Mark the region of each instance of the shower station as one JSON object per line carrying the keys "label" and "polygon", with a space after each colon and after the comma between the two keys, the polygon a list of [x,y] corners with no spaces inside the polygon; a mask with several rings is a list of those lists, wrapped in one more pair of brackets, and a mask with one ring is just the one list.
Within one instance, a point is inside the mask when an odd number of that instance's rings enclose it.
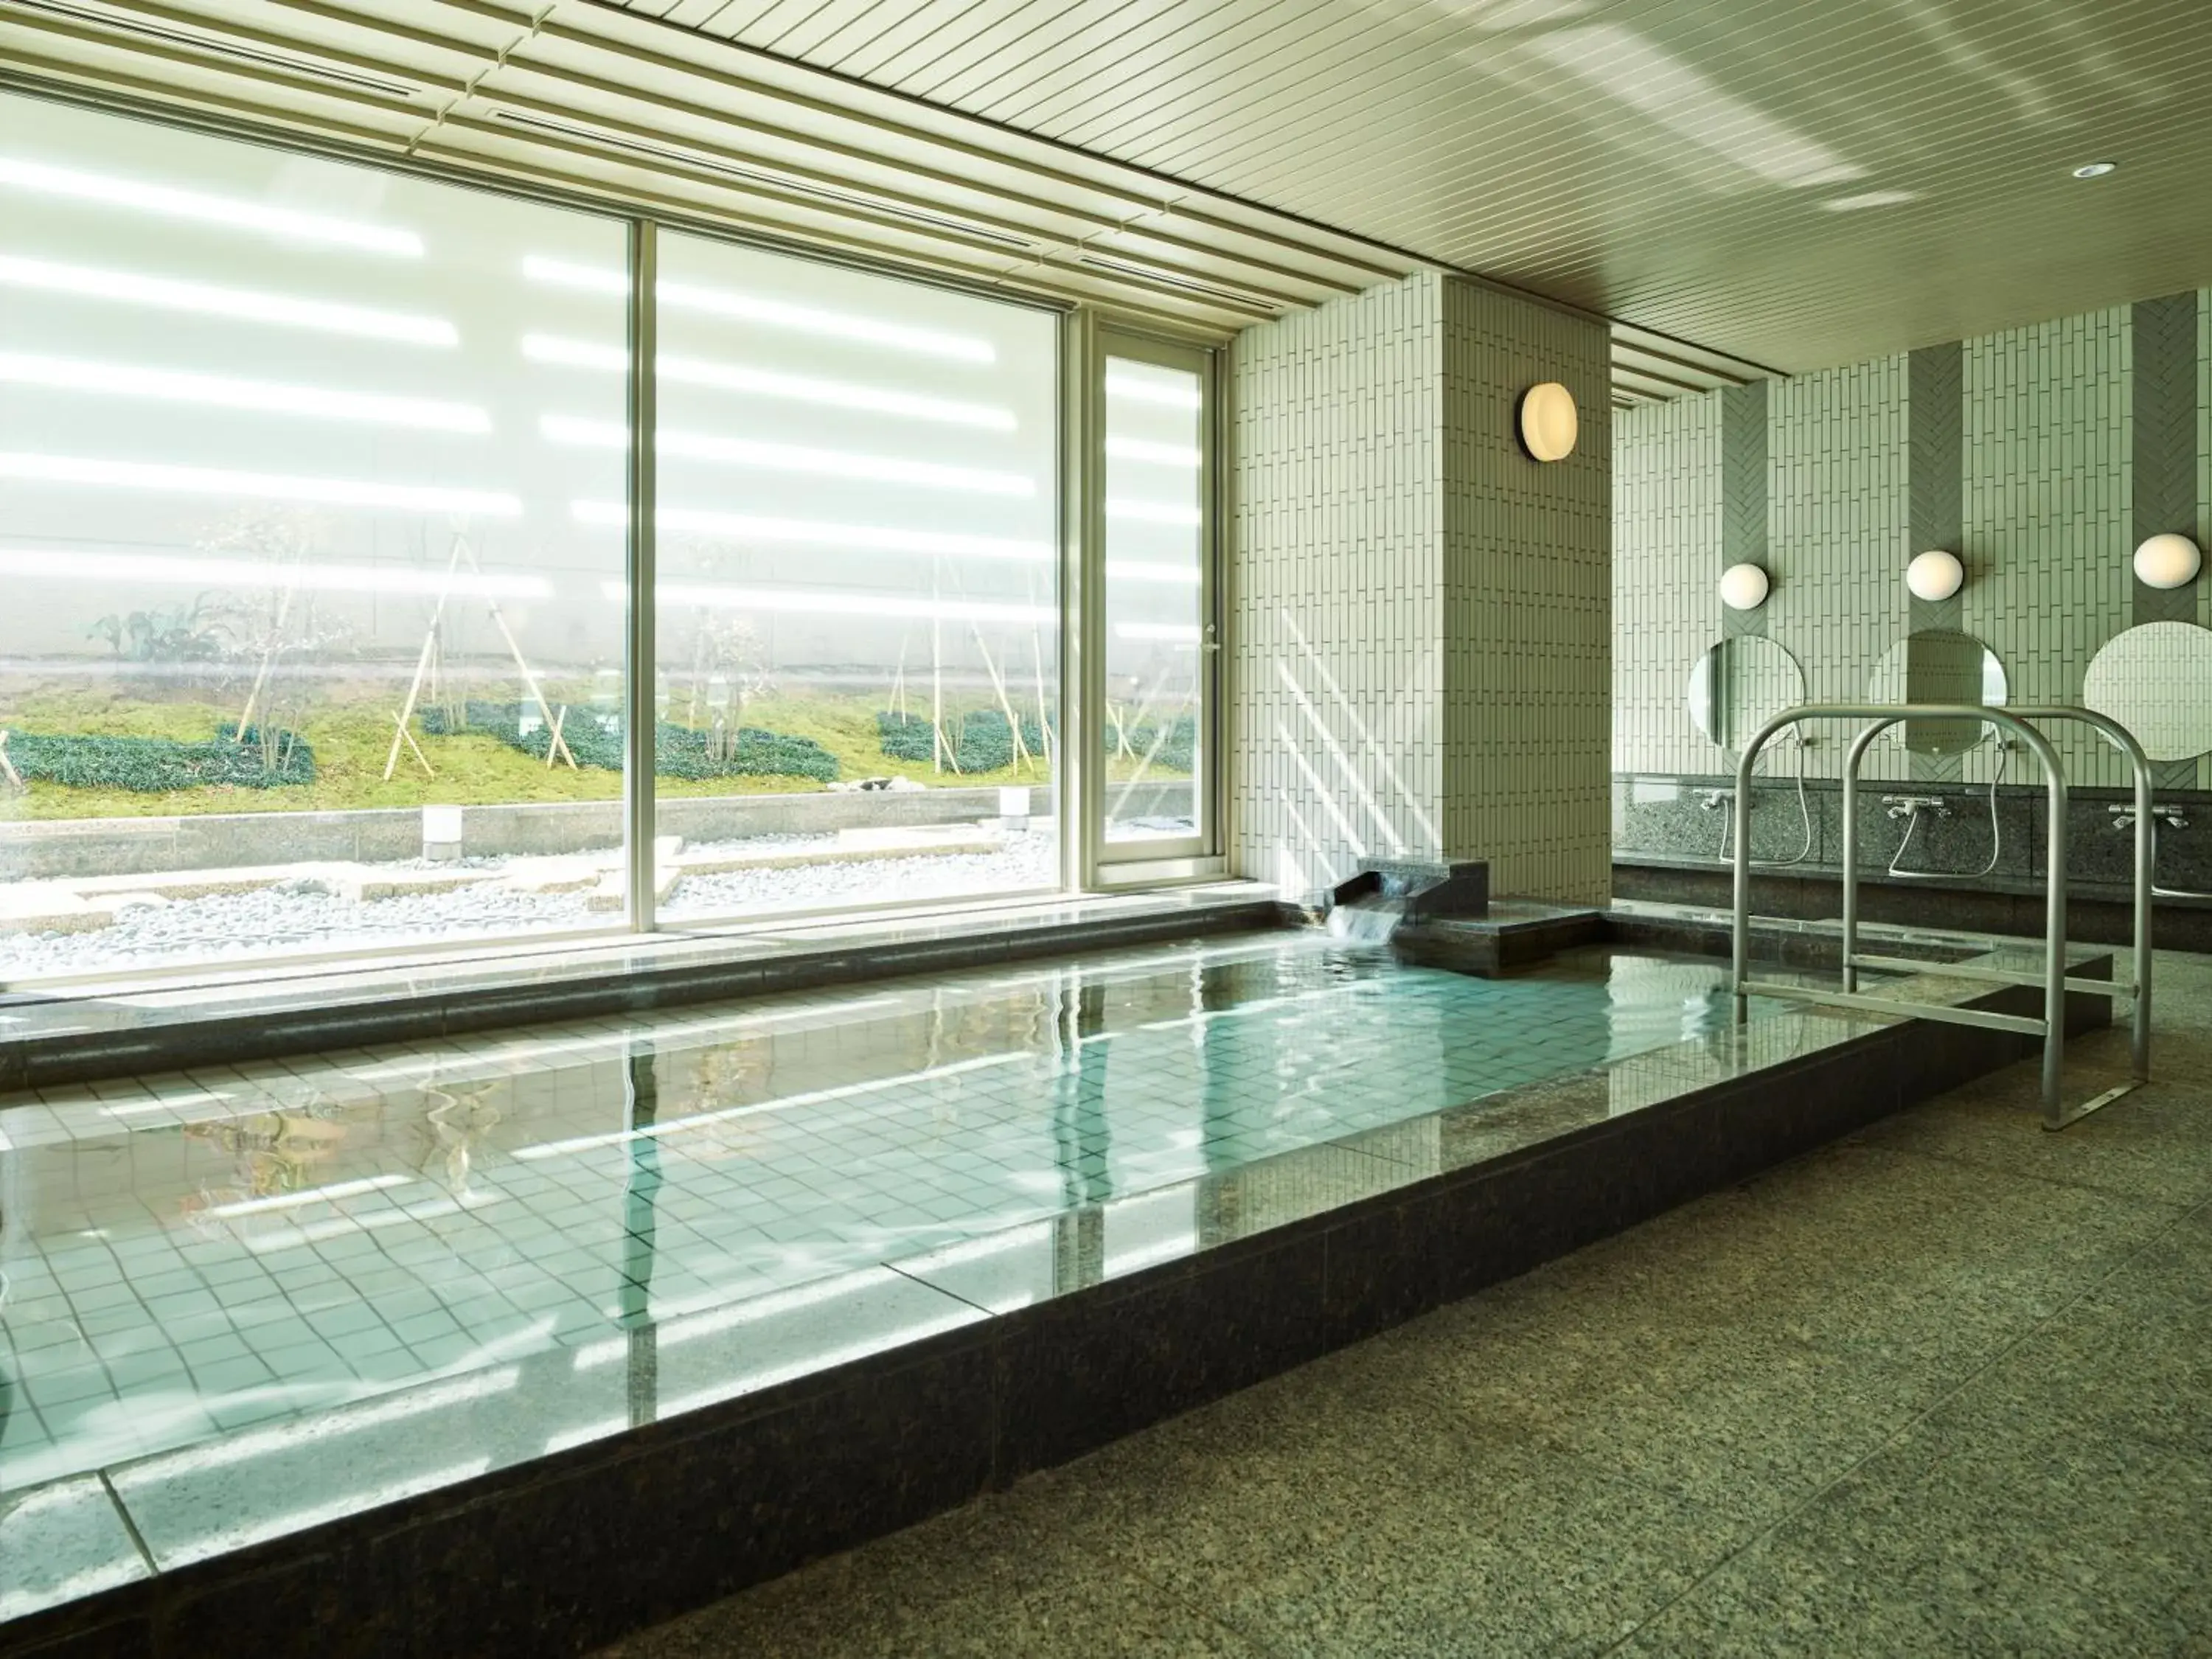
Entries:
{"label": "shower station", "polygon": [[[1737,1024],[1746,1023],[1752,995],[1970,1025],[2042,1039],[2041,1094],[2044,1127],[2060,1130],[2148,1082],[2153,965],[2151,925],[2155,823],[2149,761],[2135,735],[2118,721],[2086,708],[2060,705],[1832,703],[1796,705],[1768,720],[1741,752],[1734,800],[1732,983]],[[2047,783],[2046,921],[2043,966],[2034,972],[1979,962],[1943,963],[1860,951],[1858,916],[1858,798],[1860,767],[1875,738],[1903,721],[1918,720],[1979,721],[2010,734],[2042,763]],[[1842,781],[1841,982],[1834,990],[1750,978],[1750,815],[1753,769],[1762,750],[1776,735],[1818,720],[1864,722],[1848,750]],[[2069,975],[2067,971],[2067,785],[2059,755],[2036,722],[2075,721],[2099,731],[2128,757],[2134,776],[2133,982]],[[2068,992],[2131,1000],[2131,1079],[2069,1109],[2061,1097]],[[1862,992],[1861,970],[1931,975],[2043,988],[2044,1007],[2040,1018]]]}

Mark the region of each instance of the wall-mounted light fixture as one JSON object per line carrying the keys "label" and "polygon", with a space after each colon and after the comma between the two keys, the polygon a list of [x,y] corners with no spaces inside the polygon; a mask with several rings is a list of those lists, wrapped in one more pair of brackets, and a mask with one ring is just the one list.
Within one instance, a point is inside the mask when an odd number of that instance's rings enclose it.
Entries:
{"label": "wall-mounted light fixture", "polygon": [[1578,417],[1573,397],[1565,386],[1553,381],[1536,385],[1524,393],[1520,404],[1519,420],[1521,438],[1530,456],[1540,462],[1553,462],[1565,459],[1574,449],[1578,434]]}
{"label": "wall-mounted light fixture", "polygon": [[1754,611],[1765,603],[1769,594],[1771,584],[1767,573],[1755,563],[1741,562],[1729,567],[1723,572],[1719,582],[1719,594],[1724,605],[1735,611]]}
{"label": "wall-mounted light fixture", "polygon": [[2133,570],[2139,580],[2154,589],[2174,589],[2186,585],[2197,577],[2203,564],[2199,549],[2188,537],[2177,533],[2162,533],[2146,539],[2136,550],[2133,557]]}
{"label": "wall-mounted light fixture", "polygon": [[1917,555],[1909,564],[1906,574],[1907,586],[1914,596],[1926,601],[1940,601],[1957,594],[1963,584],[1965,574],[1963,564],[1953,552],[1933,549]]}

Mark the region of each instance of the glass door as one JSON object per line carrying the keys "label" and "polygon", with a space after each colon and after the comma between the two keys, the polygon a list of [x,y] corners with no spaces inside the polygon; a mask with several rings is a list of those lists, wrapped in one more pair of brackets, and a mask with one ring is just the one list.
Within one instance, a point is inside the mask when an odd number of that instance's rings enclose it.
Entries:
{"label": "glass door", "polygon": [[1097,708],[1098,856],[1102,864],[1193,857],[1209,851],[1212,838],[1215,637],[1213,614],[1210,353],[1110,334],[1104,340],[1103,386],[1103,544]]}

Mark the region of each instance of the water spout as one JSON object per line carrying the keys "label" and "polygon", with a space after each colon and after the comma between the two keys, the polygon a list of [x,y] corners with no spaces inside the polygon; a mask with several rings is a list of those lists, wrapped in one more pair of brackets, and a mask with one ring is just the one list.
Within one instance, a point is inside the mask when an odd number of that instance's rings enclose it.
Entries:
{"label": "water spout", "polygon": [[1325,924],[1333,937],[1349,945],[1373,946],[1386,944],[1405,915],[1407,900],[1399,895],[1376,894],[1338,903],[1330,909]]}

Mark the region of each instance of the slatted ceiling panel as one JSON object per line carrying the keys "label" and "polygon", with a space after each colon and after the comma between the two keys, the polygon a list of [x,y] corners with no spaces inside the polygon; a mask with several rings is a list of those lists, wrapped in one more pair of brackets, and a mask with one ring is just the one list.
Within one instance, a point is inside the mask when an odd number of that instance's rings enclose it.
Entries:
{"label": "slatted ceiling panel", "polygon": [[[1141,324],[1218,337],[1247,323],[1406,272],[1412,258],[1231,198],[1204,196],[1115,163],[984,128],[956,113],[854,88],[808,68],[603,11],[533,14],[491,0],[0,0],[0,49],[15,65],[53,80],[449,166],[500,180],[790,238],[836,253],[895,259],[1014,291],[1097,302]],[[1624,396],[1654,396],[1654,384],[1623,378]],[[1017,20],[1022,7],[991,3]]]}
{"label": "slatted ceiling panel", "polygon": [[614,11],[574,3],[536,11],[489,0],[0,0],[0,70],[109,97],[124,97],[623,205],[781,236],[839,253],[889,258],[1019,293],[1097,303],[1134,322],[1205,338],[1418,268],[1411,256],[1018,136]]}
{"label": "slatted ceiling panel", "polygon": [[[2203,284],[2212,270],[2212,25],[2202,0],[926,0],[881,4],[732,3],[672,9],[673,21],[1346,229],[1657,329],[1796,369]],[[2121,173],[2090,186],[2067,177],[2073,164],[2108,155],[2124,161]]]}

